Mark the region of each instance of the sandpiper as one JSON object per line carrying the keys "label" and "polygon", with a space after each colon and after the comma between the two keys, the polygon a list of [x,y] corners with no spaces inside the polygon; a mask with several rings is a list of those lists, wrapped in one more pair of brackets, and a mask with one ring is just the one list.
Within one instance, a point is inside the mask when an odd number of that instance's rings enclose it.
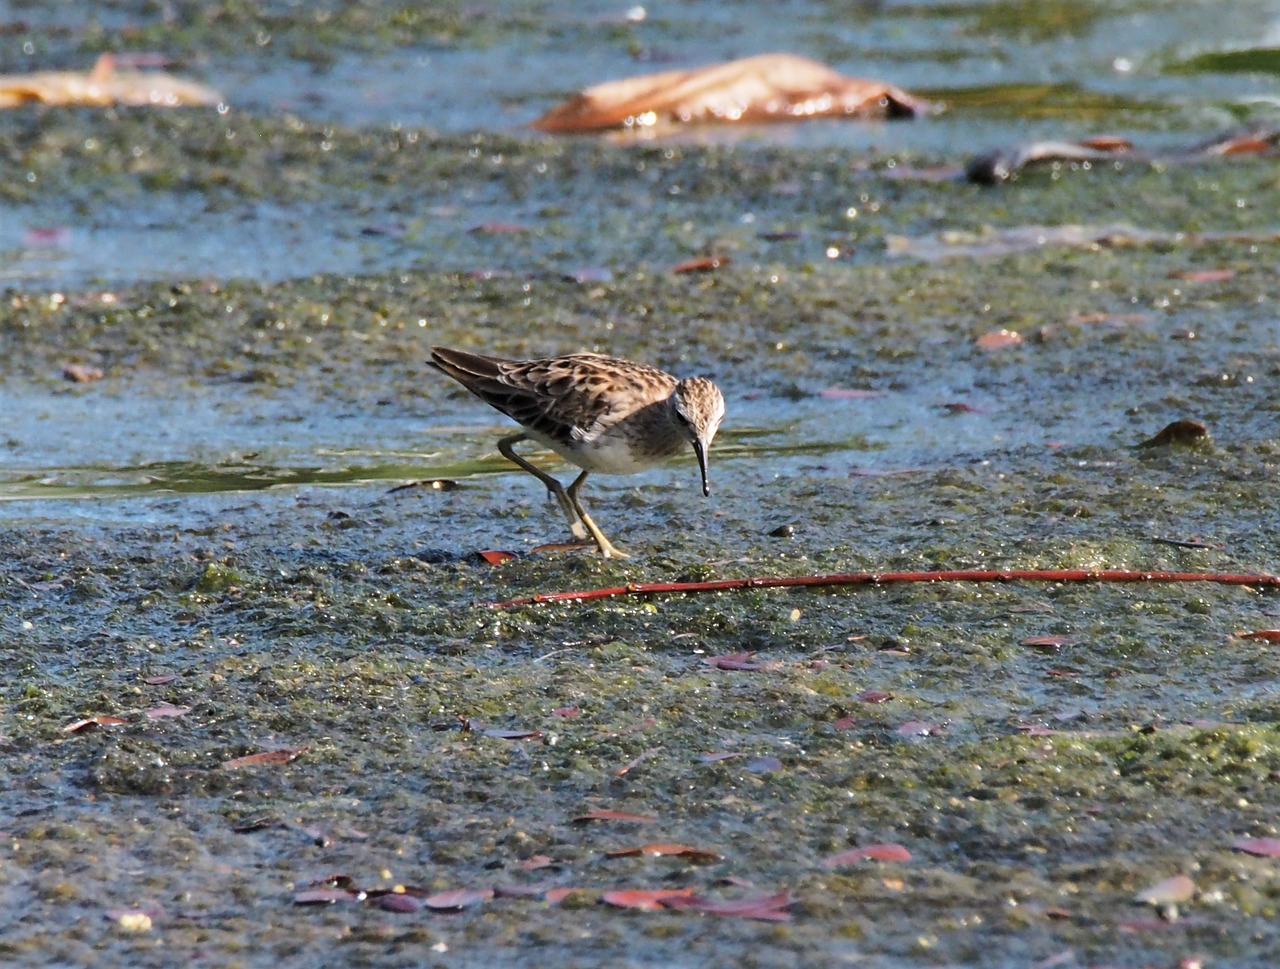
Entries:
{"label": "sandpiper", "polygon": [[[708,495],[707,452],[724,416],[725,404],[717,385],[703,377],[679,378],[637,362],[588,353],[532,360],[510,360],[434,346],[430,364],[521,425],[525,431],[499,440],[497,447],[503,455],[542,482],[559,503],[576,538],[591,537],[604,557],[628,557],[613,545],[583,509],[578,494],[589,473],[630,474],[644,470],[691,446],[699,462],[704,496]],[[511,446],[528,439],[548,447],[583,470],[568,488],[515,453]]]}

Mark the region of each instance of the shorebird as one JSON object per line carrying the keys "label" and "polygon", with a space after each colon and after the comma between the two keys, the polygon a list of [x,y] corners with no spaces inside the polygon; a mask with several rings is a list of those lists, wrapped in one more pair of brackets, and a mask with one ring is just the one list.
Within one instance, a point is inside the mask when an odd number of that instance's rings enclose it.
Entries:
{"label": "shorebird", "polygon": [[[703,494],[709,496],[707,452],[724,416],[725,402],[715,383],[701,376],[682,379],[641,363],[589,353],[530,360],[505,359],[434,346],[430,364],[521,425],[524,432],[502,438],[497,445],[501,454],[541,481],[559,503],[575,536],[583,540],[589,535],[604,557],[628,557],[611,543],[582,507],[578,493],[590,473],[630,474],[642,471],[691,447],[699,463]],[[512,446],[527,439],[543,445],[583,470],[567,488],[517,454]]]}

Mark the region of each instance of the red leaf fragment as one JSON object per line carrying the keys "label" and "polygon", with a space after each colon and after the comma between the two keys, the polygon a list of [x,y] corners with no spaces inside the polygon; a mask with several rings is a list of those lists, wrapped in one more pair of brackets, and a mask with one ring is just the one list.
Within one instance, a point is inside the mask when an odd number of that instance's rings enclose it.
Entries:
{"label": "red leaf fragment", "polygon": [[936,724],[918,721],[908,721],[897,728],[896,733],[905,737],[930,737],[938,735],[941,731],[941,727]]}
{"label": "red leaf fragment", "polygon": [[618,890],[606,892],[600,897],[603,903],[616,907],[652,911],[660,910],[666,902],[677,899],[691,897],[696,889],[691,888],[646,890]]}
{"label": "red leaf fragment", "polygon": [[711,255],[707,256],[692,258],[679,263],[672,268],[671,272],[675,274],[704,273],[713,271],[731,263],[731,258],[723,255]]}
{"label": "red leaf fragment", "polygon": [[855,725],[856,721],[853,717],[846,716],[834,721],[833,728],[838,731],[849,729]]}
{"label": "red leaf fragment", "polygon": [[1218,269],[1186,270],[1175,270],[1168,273],[1168,278],[1192,282],[1218,282],[1230,280],[1236,276],[1236,270],[1228,268],[1220,268]]}
{"label": "red leaf fragment", "polygon": [[295,893],[293,900],[295,905],[318,905],[361,900],[361,893],[341,888],[312,888]]}
{"label": "red leaf fragment", "polygon": [[763,664],[752,662],[753,653],[747,652],[727,654],[703,658],[702,662],[721,670],[756,671],[764,668]]}
{"label": "red leaf fragment", "polygon": [[687,857],[697,860],[721,860],[724,856],[712,851],[681,844],[661,843],[643,845],[617,849],[606,852],[606,856],[612,858],[642,855],[650,857],[677,856]]}
{"label": "red leaf fragment", "polygon": [[78,383],[88,383],[103,379],[105,373],[101,368],[73,363],[64,365],[62,369],[62,375],[67,381]]}
{"label": "red leaf fragment", "polygon": [[391,892],[378,897],[378,906],[386,911],[408,914],[419,911],[423,906],[423,902],[412,895],[399,892]]}
{"label": "red leaf fragment", "polygon": [[180,717],[190,712],[191,708],[185,707],[181,707],[168,704],[162,704],[154,708],[145,711],[144,716],[154,720],[159,719]]}
{"label": "red leaf fragment", "polygon": [[606,809],[596,809],[570,819],[572,823],[582,823],[592,821],[620,821],[640,823],[647,823],[659,821],[656,816],[644,815]]}
{"label": "red leaf fragment", "polygon": [[482,904],[494,898],[494,891],[490,888],[483,889],[458,889],[445,891],[431,895],[423,899],[423,904],[427,907],[434,910],[458,910]]}
{"label": "red leaf fragment", "polygon": [[886,396],[886,392],[877,390],[835,387],[830,387],[819,392],[818,396],[826,399],[847,400],[859,400],[880,398]]}
{"label": "red leaf fragment", "polygon": [[1066,646],[1074,644],[1077,640],[1063,635],[1050,634],[1026,637],[1020,641],[1020,645],[1037,648],[1047,652],[1051,652]]}
{"label": "red leaf fragment", "polygon": [[1238,638],[1255,639],[1267,641],[1280,641],[1280,629],[1259,629],[1261,630],[1243,631],[1237,631],[1234,635]]}
{"label": "red leaf fragment", "polygon": [[1202,422],[1186,419],[1172,421],[1150,439],[1140,443],[1137,447],[1146,448],[1179,445],[1185,446],[1195,444],[1209,437],[1206,426]]}
{"label": "red leaf fragment", "polygon": [[975,340],[975,345],[982,349],[989,350],[998,349],[1018,345],[1023,342],[1023,338],[1018,332],[1005,329],[991,331],[982,335]]}
{"label": "red leaf fragment", "polygon": [[794,903],[787,891],[775,895],[735,900],[719,900],[696,896],[678,896],[660,901],[661,907],[695,911],[730,917],[739,917],[770,921],[789,921],[793,917],[785,909]]}
{"label": "red leaf fragment", "polygon": [[863,860],[870,860],[886,862],[907,862],[911,860],[910,852],[901,845],[886,843],[862,846],[825,858],[821,863],[824,867],[833,868],[856,863]]}
{"label": "red leaf fragment", "polygon": [[879,704],[894,699],[894,695],[890,692],[875,690],[867,690],[857,695],[857,699],[862,702],[870,704]]}
{"label": "red leaf fragment", "polygon": [[942,405],[943,408],[954,413],[986,413],[982,409],[963,402],[950,402]]}
{"label": "red leaf fragment", "polygon": [[573,718],[579,716],[581,712],[580,707],[575,705],[557,708],[552,711],[553,716],[564,718]]}
{"label": "red leaf fragment", "polygon": [[180,674],[166,674],[148,677],[143,679],[144,684],[153,686],[160,685],[164,685],[180,679]]}
{"label": "red leaf fragment", "polygon": [[550,904],[559,904],[570,895],[580,890],[575,887],[563,886],[547,890],[543,896],[546,902]]}
{"label": "red leaf fragment", "polygon": [[474,225],[468,228],[467,233],[477,235],[499,235],[522,234],[531,231],[528,226],[517,223],[501,221],[493,221]]}
{"label": "red leaf fragment", "polygon": [[1270,857],[1275,858],[1280,857],[1280,838],[1268,837],[1261,838],[1241,839],[1231,844],[1234,849],[1253,855],[1261,857]]}
{"label": "red leaf fragment", "polygon": [[517,867],[524,871],[532,871],[553,866],[557,863],[550,856],[542,855],[535,855],[521,861]]}
{"label": "red leaf fragment", "polygon": [[497,566],[518,557],[516,553],[504,550],[487,549],[485,550],[478,550],[475,554],[484,562],[492,566]]}
{"label": "red leaf fragment", "polygon": [[286,748],[260,752],[224,761],[221,766],[225,769],[236,769],[244,767],[266,765],[283,765],[291,763],[311,748],[309,744],[296,748]]}
{"label": "red leaf fragment", "polygon": [[122,725],[128,723],[124,718],[107,715],[99,715],[72,723],[63,728],[64,732],[73,733],[79,733],[92,730],[98,727]]}
{"label": "red leaf fragment", "polygon": [[526,739],[535,739],[543,736],[542,731],[535,729],[486,729],[481,732],[486,736],[501,739],[513,740]]}
{"label": "red leaf fragment", "polygon": [[1196,889],[1194,883],[1191,878],[1185,875],[1179,874],[1163,880],[1137,893],[1134,897],[1135,902],[1159,906],[1163,906],[1187,901],[1193,897]]}

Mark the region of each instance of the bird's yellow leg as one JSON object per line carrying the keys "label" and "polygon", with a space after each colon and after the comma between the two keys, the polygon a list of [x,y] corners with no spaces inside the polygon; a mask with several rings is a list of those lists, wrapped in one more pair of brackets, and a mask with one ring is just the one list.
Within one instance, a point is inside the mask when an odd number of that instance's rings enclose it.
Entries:
{"label": "bird's yellow leg", "polygon": [[567,495],[579,519],[585,526],[591,537],[596,543],[601,555],[605,558],[629,558],[629,555],[616,548],[593,521],[583,508],[577,493],[589,474],[584,470],[571,484],[567,490]]}
{"label": "bird's yellow leg", "polygon": [[569,521],[574,538],[585,539],[591,531],[591,537],[595,538],[595,526],[586,524],[585,516],[580,514],[580,509],[560,482],[522,458],[512,449],[512,445],[530,439],[524,434],[517,434],[502,439],[497,443],[498,450],[503,456],[540,480],[546,487],[550,495],[554,496]]}

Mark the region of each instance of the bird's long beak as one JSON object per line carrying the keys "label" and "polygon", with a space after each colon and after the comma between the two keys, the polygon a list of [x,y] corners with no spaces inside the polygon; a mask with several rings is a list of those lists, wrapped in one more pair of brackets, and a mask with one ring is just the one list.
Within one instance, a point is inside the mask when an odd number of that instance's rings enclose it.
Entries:
{"label": "bird's long beak", "polygon": [[694,440],[693,447],[699,464],[701,475],[704,496],[709,496],[710,492],[708,480],[708,473],[706,449],[701,440]]}

